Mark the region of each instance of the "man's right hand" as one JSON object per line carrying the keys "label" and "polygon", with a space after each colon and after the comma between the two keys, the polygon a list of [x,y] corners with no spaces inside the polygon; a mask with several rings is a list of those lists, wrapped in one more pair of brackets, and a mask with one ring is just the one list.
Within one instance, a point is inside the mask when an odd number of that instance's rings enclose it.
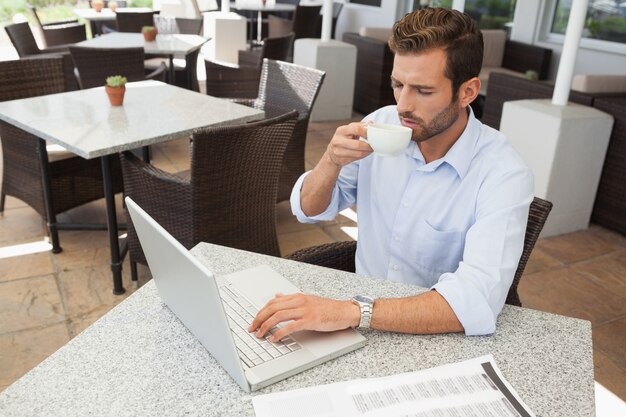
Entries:
{"label": "man's right hand", "polygon": [[367,137],[367,129],[364,123],[355,122],[344,126],[340,126],[336,131],[328,146],[325,155],[336,167],[341,167],[357,160],[364,158],[373,152],[372,148],[365,142],[358,140],[361,137]]}

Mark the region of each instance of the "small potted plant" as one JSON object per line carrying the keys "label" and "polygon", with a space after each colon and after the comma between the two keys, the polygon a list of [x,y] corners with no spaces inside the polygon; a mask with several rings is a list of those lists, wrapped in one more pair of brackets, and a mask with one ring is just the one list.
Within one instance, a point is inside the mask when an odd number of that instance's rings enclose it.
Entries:
{"label": "small potted plant", "polygon": [[92,0],[91,4],[93,9],[97,12],[101,12],[104,6],[104,1],[102,0]]}
{"label": "small potted plant", "polygon": [[145,41],[150,42],[155,40],[156,39],[157,31],[156,27],[152,26],[142,26],[142,31]]}
{"label": "small potted plant", "polygon": [[106,90],[110,102],[112,106],[122,106],[125,92],[125,85],[127,81],[126,77],[119,75],[111,76],[106,78],[105,90]]}

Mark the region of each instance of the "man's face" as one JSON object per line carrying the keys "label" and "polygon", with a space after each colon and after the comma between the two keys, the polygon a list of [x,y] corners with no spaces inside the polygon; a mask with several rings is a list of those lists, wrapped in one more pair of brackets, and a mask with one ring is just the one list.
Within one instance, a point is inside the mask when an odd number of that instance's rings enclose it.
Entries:
{"label": "man's face", "polygon": [[458,100],[452,100],[453,96],[451,80],[444,75],[446,64],[446,53],[441,49],[435,49],[418,54],[395,55],[391,81],[398,112],[402,125],[409,127],[413,130],[412,141],[421,142],[436,137],[451,127],[458,118],[461,110]]}

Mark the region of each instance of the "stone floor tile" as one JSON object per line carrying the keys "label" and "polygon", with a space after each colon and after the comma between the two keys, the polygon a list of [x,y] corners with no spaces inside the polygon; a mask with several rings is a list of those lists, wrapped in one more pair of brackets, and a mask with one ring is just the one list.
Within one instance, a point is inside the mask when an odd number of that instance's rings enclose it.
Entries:
{"label": "stone floor tile", "polygon": [[0,216],[0,246],[37,240],[44,238],[47,234],[44,222],[41,216],[33,209],[29,207],[6,209]]}
{"label": "stone floor tile", "polygon": [[593,353],[594,365],[594,376],[595,380],[617,396],[626,401],[626,370],[618,365],[601,352],[595,349]]}
{"label": "stone floor tile", "polygon": [[52,274],[54,270],[51,251],[37,253],[0,259],[0,282],[15,280],[36,276],[40,276],[48,274]]}
{"label": "stone floor tile", "polygon": [[64,246],[64,251],[53,256],[56,263],[57,269],[60,272],[86,268],[96,266],[109,266],[111,257],[108,242],[97,247],[82,249],[74,248],[70,249]]}
{"label": "stone floor tile", "polygon": [[102,306],[97,308],[89,313],[79,316],[74,317],[67,320],[67,325],[70,337],[73,338],[108,312],[113,307],[109,306]]}
{"label": "stone floor tile", "polygon": [[64,321],[66,317],[65,312],[57,284],[53,275],[36,277],[0,283],[0,329],[0,334],[41,327],[50,325]]}
{"label": "stone floor tile", "polygon": [[576,271],[588,275],[605,288],[613,292],[617,295],[621,295],[626,300],[626,250],[622,250],[605,256],[597,257],[589,261],[574,264],[570,267]]}
{"label": "stone floor tile", "polygon": [[587,231],[591,234],[600,238],[608,243],[622,247],[626,249],[626,236],[600,226],[591,224]]}
{"label": "stone floor tile", "polygon": [[279,243],[282,256],[285,256],[290,254],[297,250],[308,247],[325,243],[329,243],[334,241],[329,235],[319,228],[318,228],[283,234],[279,236]]}
{"label": "stone floor tile", "polygon": [[306,148],[305,155],[305,160],[314,166],[318,163],[324,154],[326,150],[326,146],[312,146]]}
{"label": "stone floor tile", "polygon": [[55,254],[55,259],[59,256],[73,257],[77,255],[78,251],[86,249],[93,249],[104,248],[108,249],[109,243],[108,231],[104,230],[62,230],[59,234],[60,243],[63,250],[60,254]]}
{"label": "stone floor tile", "polygon": [[594,327],[592,331],[594,348],[600,351],[621,367],[626,371],[626,315],[623,318],[604,324],[600,326]]}
{"label": "stone floor tile", "polygon": [[524,276],[518,287],[523,306],[526,307],[583,319],[591,321],[594,327],[626,315],[626,303],[622,297],[605,288],[587,276],[566,268],[542,272]]}
{"label": "stone floor tile", "polygon": [[[23,208],[28,206],[26,203],[21,200],[18,199],[11,196],[7,196],[5,202],[5,210],[8,210],[16,208]],[[1,181],[1,177],[0,175],[0,179]]]}
{"label": "stone floor tile", "polygon": [[8,385],[12,383],[68,342],[70,339],[65,323],[63,322],[42,328],[38,328],[29,330],[0,334],[0,392],[4,385]]}
{"label": "stone floor tile", "polygon": [[548,255],[538,247],[535,247],[532,252],[524,270],[524,274],[527,275],[534,273],[563,267],[564,266],[562,263]]}
{"label": "stone floor tile", "polygon": [[536,246],[541,249],[545,253],[563,263],[568,264],[585,260],[612,252],[621,248],[607,239],[597,234],[585,230],[582,231],[544,239],[538,241]]}

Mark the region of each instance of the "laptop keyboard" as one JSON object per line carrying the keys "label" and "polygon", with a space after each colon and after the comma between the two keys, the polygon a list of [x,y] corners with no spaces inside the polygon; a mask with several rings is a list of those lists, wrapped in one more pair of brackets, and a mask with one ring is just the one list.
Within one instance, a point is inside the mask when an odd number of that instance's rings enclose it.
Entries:
{"label": "laptop keyboard", "polygon": [[247,330],[259,310],[252,305],[229,283],[220,287],[220,293],[233,336],[240,358],[245,366],[251,368],[273,359],[277,358],[301,348],[302,347],[289,336],[276,343],[272,343],[267,339],[279,328],[275,327],[270,330],[264,339],[259,339],[252,333]]}

